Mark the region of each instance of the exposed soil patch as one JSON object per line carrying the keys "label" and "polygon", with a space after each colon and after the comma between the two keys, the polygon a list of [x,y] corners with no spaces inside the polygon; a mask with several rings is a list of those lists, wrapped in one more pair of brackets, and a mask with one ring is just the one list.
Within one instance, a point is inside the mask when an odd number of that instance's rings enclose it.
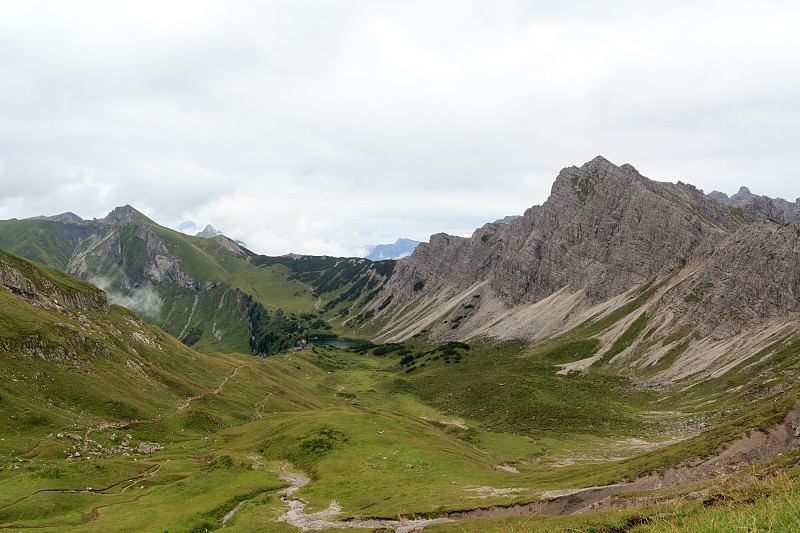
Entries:
{"label": "exposed soil patch", "polygon": [[[800,447],[800,403],[798,401],[782,422],[764,431],[750,430],[740,434],[738,438],[722,446],[706,459],[698,459],[668,470],[663,476],[652,474],[643,476],[631,483],[541,492],[537,501],[521,504],[489,506],[453,513],[441,518],[432,520],[362,520],[334,521],[341,508],[334,500],[326,510],[311,514],[304,514],[306,503],[301,500],[288,497],[311,481],[305,476],[284,470],[280,478],[292,485],[282,492],[287,496],[280,498],[289,505],[289,510],[279,520],[307,531],[327,529],[362,528],[384,529],[404,533],[421,531],[430,524],[484,518],[495,518],[526,515],[569,515],[646,505],[647,497],[626,499],[614,497],[622,494],[637,491],[648,491],[708,480],[742,471]],[[505,489],[494,489],[490,487],[472,487],[465,489],[475,492],[481,497],[499,496],[524,492],[527,488]],[[694,492],[682,498],[701,497],[705,494]],[[619,531],[625,531],[642,522],[627,524]]]}
{"label": "exposed soil patch", "polygon": [[483,486],[479,487],[468,487],[463,490],[475,493],[475,496],[471,496],[471,498],[480,498],[485,499],[491,497],[499,497],[531,492],[530,488],[523,487],[515,488],[500,488],[500,489],[487,486]]}
{"label": "exposed soil patch", "polygon": [[462,421],[456,420],[447,421],[445,420],[437,420],[429,417],[421,416],[420,419],[432,422],[435,422],[446,425],[453,425],[465,430],[471,429],[466,425]]}
{"label": "exposed soil patch", "polygon": [[289,506],[289,510],[277,520],[299,528],[302,532],[332,529],[365,528],[393,531],[397,533],[410,533],[422,531],[427,525],[453,521],[447,518],[412,520],[373,520],[355,519],[347,521],[334,521],[335,517],[343,510],[336,501],[332,501],[327,509],[311,514],[306,514],[304,511],[307,505],[305,501],[290,497],[311,481],[308,477],[298,473],[289,472],[286,466],[283,466],[279,475],[280,479],[291,485],[278,493],[286,495],[279,498]]}

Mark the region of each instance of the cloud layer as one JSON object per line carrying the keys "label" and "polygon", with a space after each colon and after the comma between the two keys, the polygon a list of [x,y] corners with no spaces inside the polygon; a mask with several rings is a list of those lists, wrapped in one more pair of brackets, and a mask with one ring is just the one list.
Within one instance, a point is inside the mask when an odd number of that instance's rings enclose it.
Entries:
{"label": "cloud layer", "polygon": [[500,1],[290,2],[7,2],[0,5],[0,219],[73,211],[85,218],[103,216],[115,206],[129,203],[160,223],[173,226],[187,219],[214,226],[259,252],[349,255],[365,245],[406,237],[423,240],[439,230],[458,234],[543,201],[558,170],[601,154],[618,164],[629,162],[654,179],[686,182],[731,193],[746,184],[755,192],[793,199],[799,195],[800,69],[800,5],[792,2],[559,2]]}

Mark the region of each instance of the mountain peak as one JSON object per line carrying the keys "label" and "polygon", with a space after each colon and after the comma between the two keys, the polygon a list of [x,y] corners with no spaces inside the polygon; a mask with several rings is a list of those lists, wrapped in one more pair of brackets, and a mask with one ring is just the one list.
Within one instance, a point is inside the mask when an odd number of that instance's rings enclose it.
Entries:
{"label": "mountain peak", "polygon": [[122,223],[129,222],[131,219],[135,210],[132,206],[126,204],[126,205],[117,207],[112,210],[103,220],[110,223]]}
{"label": "mountain peak", "polygon": [[209,224],[200,232],[199,232],[194,236],[198,237],[207,238],[212,238],[222,234],[222,232],[217,230]]}
{"label": "mountain peak", "polygon": [[139,222],[144,222],[150,224],[156,224],[153,221],[127,203],[126,205],[114,208],[105,218],[101,219],[103,221],[110,224],[125,224],[132,221]]}
{"label": "mountain peak", "polygon": [[584,166],[594,164],[610,164],[614,165],[610,161],[603,156],[602,155],[598,155],[586,163],[585,162]]}
{"label": "mountain peak", "polygon": [[559,199],[568,203],[574,203],[576,199],[583,206],[594,197],[597,188],[601,182],[611,179],[622,184],[626,184],[638,179],[644,179],[632,165],[628,164],[617,166],[602,156],[597,156],[579,167],[575,166],[567,167],[561,170],[552,186],[550,199]]}
{"label": "mountain peak", "polygon": [[81,222],[83,219],[77,215],[71,212],[65,212],[60,214],[51,216],[47,216],[43,215],[33,217],[29,217],[29,219],[36,220],[46,220],[59,222],[74,223]]}

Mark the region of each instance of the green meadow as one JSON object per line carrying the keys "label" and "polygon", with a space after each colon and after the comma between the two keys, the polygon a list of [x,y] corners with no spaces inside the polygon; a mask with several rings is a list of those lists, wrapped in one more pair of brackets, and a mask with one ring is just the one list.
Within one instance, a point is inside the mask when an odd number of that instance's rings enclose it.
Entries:
{"label": "green meadow", "polygon": [[[771,386],[741,387],[736,394],[720,395],[722,383],[745,383],[746,365],[682,390],[651,390],[603,365],[561,376],[559,365],[594,355],[601,346],[596,333],[609,326],[590,322],[568,335],[535,343],[478,338],[469,342],[431,343],[424,332],[402,343],[376,345],[364,342],[350,348],[310,345],[301,351],[289,349],[268,357],[216,352],[204,329],[191,348],[119,305],[104,309],[97,288],[57,271],[3,252],[1,265],[15,268],[33,283],[38,295],[24,297],[0,285],[0,528],[16,531],[156,531],[160,532],[241,531],[299,531],[286,521],[289,506],[282,491],[291,487],[305,504],[302,516],[329,511],[329,518],[356,531],[380,530],[358,520],[448,519],[453,521],[426,524],[426,531],[608,532],[647,531],[791,531],[797,529],[797,451],[790,451],[736,475],[638,487],[597,500],[596,513],[569,502],[570,491],[667,478],[667,472],[712,456],[741,436],[752,432],[768,434],[796,405],[794,343],[786,339],[773,345]],[[337,282],[327,263],[316,262],[294,272],[296,283],[314,283],[335,295],[329,310],[304,319],[312,322],[343,303],[360,301],[365,292]],[[201,300],[193,311],[201,316],[215,315],[217,327],[239,327],[233,317],[235,305],[210,308]],[[620,343],[647,330],[647,320],[639,316]],[[235,297],[235,290],[219,286],[209,291],[219,303]],[[79,308],[62,304],[81,295],[91,303]],[[689,417],[715,422],[702,428],[686,421]],[[279,271],[286,266],[275,262],[253,267]],[[291,473],[308,476],[306,485],[286,477]],[[616,321],[636,309],[631,305],[613,317]],[[656,339],[667,345],[681,339]]]}

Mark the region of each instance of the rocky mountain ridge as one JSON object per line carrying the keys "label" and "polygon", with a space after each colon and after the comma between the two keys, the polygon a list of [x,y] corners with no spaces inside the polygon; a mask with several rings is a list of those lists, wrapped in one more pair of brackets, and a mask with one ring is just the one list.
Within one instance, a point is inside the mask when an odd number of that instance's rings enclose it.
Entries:
{"label": "rocky mountain ridge", "polygon": [[366,249],[367,253],[366,258],[373,261],[380,261],[389,259],[394,260],[410,255],[419,244],[419,241],[403,238],[399,238],[392,244],[382,244],[370,246]]}
{"label": "rocky mountain ridge", "polygon": [[[395,308],[374,309],[383,326],[379,340],[402,340],[427,329],[436,340],[464,340],[482,335],[503,338],[523,337],[534,341],[595,325],[603,346],[594,362],[608,354],[609,360],[645,368],[655,365],[698,370],[718,363],[721,369],[766,348],[766,344],[794,331],[792,324],[800,324],[800,223],[768,220],[752,210],[734,207],[707,195],[692,185],[652,181],[627,164],[618,167],[600,156],[579,167],[567,167],[558,174],[547,201],[506,224],[486,224],[467,239],[438,233],[399,263],[378,300],[391,300]],[[738,343],[738,348],[717,353],[722,343]],[[653,339],[678,339],[662,345],[653,344]],[[669,365],[661,361],[669,354]]]}
{"label": "rocky mountain ridge", "polygon": [[482,336],[539,340],[565,335],[599,342],[595,359],[582,364],[622,364],[649,379],[680,379],[716,365],[720,372],[788,339],[800,321],[800,222],[781,222],[762,216],[758,206],[777,205],[741,192],[741,208],[709,196],[690,184],[653,181],[628,164],[618,166],[599,156],[583,165],[565,168],[557,175],[546,203],[530,208],[520,217],[484,225],[467,238],[438,234],[416,247],[412,255],[395,262],[289,255],[277,258],[254,255],[223,236],[206,239],[186,237],[155,224],[129,206],[118,207],[104,219],[71,223],[40,221],[0,222],[0,248],[6,235],[14,235],[13,244],[33,258],[49,249],[51,263],[86,279],[101,275],[112,280],[111,286],[132,292],[155,286],[165,314],[158,319],[163,328],[189,343],[203,334],[213,344],[228,338],[220,329],[223,322],[245,343],[253,317],[272,319],[267,308],[256,309],[249,295],[256,294],[264,306],[274,299],[294,308],[295,316],[280,315],[281,332],[263,326],[262,339],[303,331],[302,320],[325,333],[333,327],[346,334],[382,342],[403,340],[424,332],[433,341],[460,341]]}
{"label": "rocky mountain ridge", "polygon": [[767,196],[753,194],[747,187],[742,186],[737,193],[730,197],[726,194],[718,191],[712,191],[709,196],[724,203],[741,209],[747,218],[753,220],[772,220],[781,224],[787,224],[794,221],[800,221],[800,197],[794,203],[781,198],[771,198]]}
{"label": "rocky mountain ridge", "polygon": [[[426,243],[422,243],[411,257],[399,262],[392,286],[386,289],[402,293],[418,279],[445,279],[460,290],[484,279],[508,306],[539,300],[565,287],[575,290],[582,287],[589,302],[600,302],[624,292],[633,286],[682,266],[695,257],[704,257],[711,253],[713,243],[746,222],[733,211],[709,198],[691,185],[654,182],[643,176],[630,165],[616,166],[599,156],[584,166],[563,169],[553,184],[550,198],[542,205],[529,208],[524,215],[505,224],[490,223],[476,230],[469,239],[437,233]],[[428,284],[424,292],[435,291],[436,284]]]}

